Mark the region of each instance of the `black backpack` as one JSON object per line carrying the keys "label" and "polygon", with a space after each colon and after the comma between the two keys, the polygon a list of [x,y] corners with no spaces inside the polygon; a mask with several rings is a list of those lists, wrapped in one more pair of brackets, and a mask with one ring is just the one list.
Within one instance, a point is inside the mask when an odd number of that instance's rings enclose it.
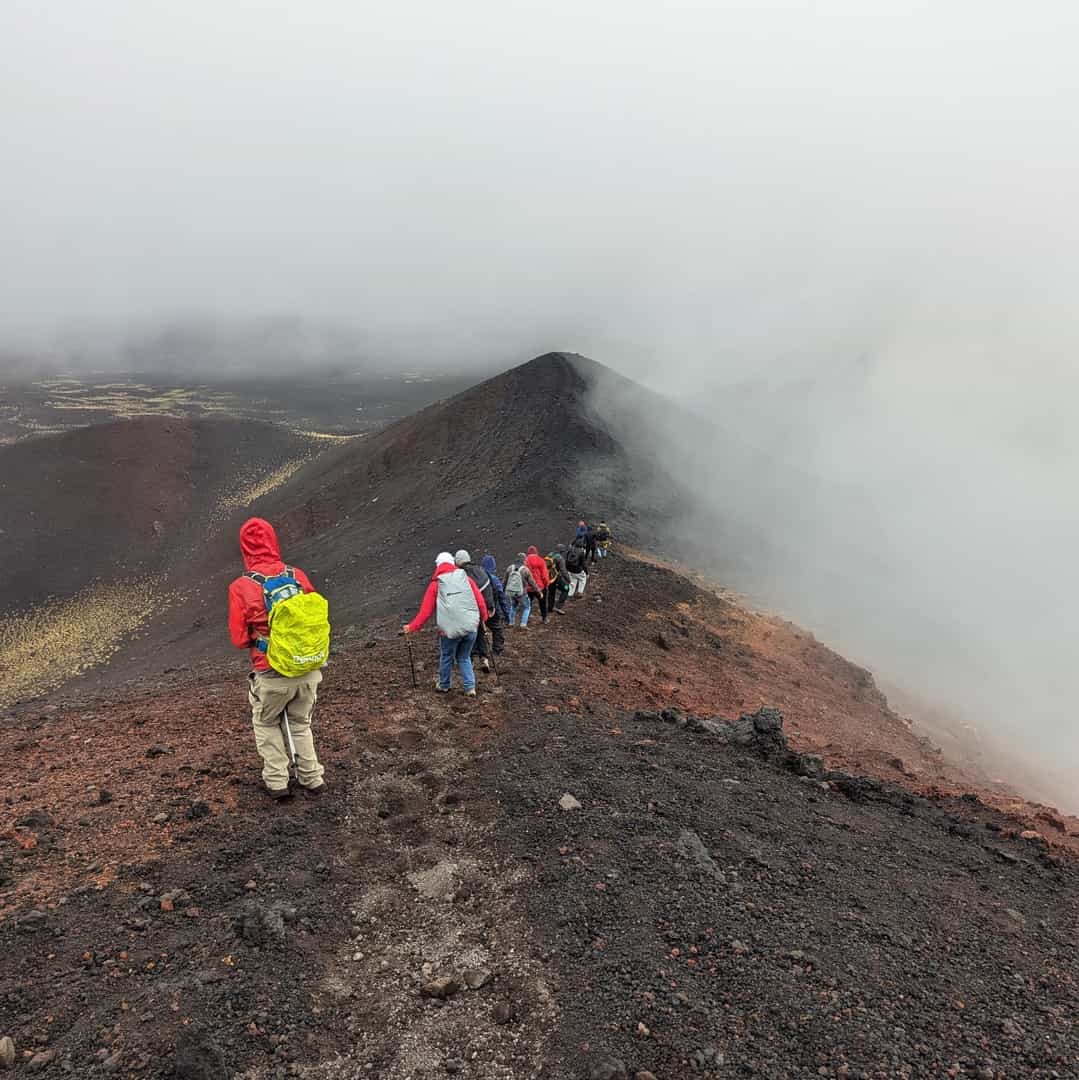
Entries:
{"label": "black backpack", "polygon": [[488,615],[492,614],[495,609],[494,592],[490,577],[484,569],[473,564],[469,564],[464,567],[466,573],[475,583],[483,598],[488,610]]}
{"label": "black backpack", "polygon": [[573,546],[567,552],[565,556],[565,561],[567,570],[572,573],[577,573],[581,570],[585,554],[578,546]]}

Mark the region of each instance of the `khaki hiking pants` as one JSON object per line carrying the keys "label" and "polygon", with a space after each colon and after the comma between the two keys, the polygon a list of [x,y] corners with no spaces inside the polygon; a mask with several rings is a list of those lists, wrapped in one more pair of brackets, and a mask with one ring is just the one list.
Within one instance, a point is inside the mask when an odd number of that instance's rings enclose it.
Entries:
{"label": "khaki hiking pants", "polygon": [[289,756],[281,724],[282,713],[287,707],[289,723],[294,743],[299,781],[304,787],[317,787],[322,781],[324,770],[316,755],[311,728],[311,717],[322,675],[321,671],[317,670],[297,678],[290,678],[268,672],[252,672],[249,676],[248,694],[251,707],[256,748],[263,761],[262,777],[268,789],[277,791],[288,787]]}

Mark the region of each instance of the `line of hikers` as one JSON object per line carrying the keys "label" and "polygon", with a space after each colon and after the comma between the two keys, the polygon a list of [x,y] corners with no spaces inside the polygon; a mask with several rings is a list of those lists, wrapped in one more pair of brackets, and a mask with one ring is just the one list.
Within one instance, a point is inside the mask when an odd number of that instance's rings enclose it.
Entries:
{"label": "line of hikers", "polygon": [[[230,584],[228,628],[233,645],[250,651],[252,669],[248,677],[248,695],[257,750],[263,762],[262,776],[266,791],[275,801],[290,797],[290,768],[295,770],[297,785],[314,798],[325,792],[324,770],[316,755],[310,721],[329,650],[328,604],[301,569],[285,565],[272,524],[253,517],[241,526],[239,539],[246,572]],[[552,615],[565,615],[567,600],[584,598],[589,566],[608,555],[613,536],[605,522],[594,527],[581,520],[571,546],[560,545],[543,557],[535,546],[518,555],[501,578],[492,554],[475,564],[467,550],[440,553],[416,617],[402,628],[405,635],[414,634],[434,615],[439,633],[440,662],[436,690],[449,693],[454,666],[458,669],[465,695],[476,696],[476,679],[472,656],[477,655],[484,670],[491,670],[493,658],[505,650],[505,627],[527,628],[535,606],[544,625]]]}

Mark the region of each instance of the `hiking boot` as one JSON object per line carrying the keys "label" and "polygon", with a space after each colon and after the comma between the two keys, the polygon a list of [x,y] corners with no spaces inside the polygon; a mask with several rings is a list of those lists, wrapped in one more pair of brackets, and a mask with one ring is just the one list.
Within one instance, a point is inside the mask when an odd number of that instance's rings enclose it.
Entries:
{"label": "hiking boot", "polygon": [[325,793],[327,789],[326,783],[322,782],[316,786],[310,787],[304,785],[303,789],[305,796],[311,798],[321,798]]}
{"label": "hiking boot", "polygon": [[276,789],[264,786],[264,790],[271,799],[276,802],[286,801],[292,797],[292,793],[289,787]]}
{"label": "hiking boot", "polygon": [[482,668],[485,672],[491,672],[491,663],[488,657],[483,657],[481,660],[481,664]]}
{"label": "hiking boot", "polygon": [[436,678],[434,686],[437,692],[444,693],[450,693],[450,687],[443,687]]}
{"label": "hiking boot", "polygon": [[464,695],[470,697],[477,697],[477,692],[475,688],[464,690]]}

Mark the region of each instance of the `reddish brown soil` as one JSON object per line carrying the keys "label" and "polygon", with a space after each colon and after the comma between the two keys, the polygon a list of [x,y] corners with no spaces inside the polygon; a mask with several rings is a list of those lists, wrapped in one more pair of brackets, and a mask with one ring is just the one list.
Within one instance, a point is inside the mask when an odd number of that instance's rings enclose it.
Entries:
{"label": "reddish brown soil", "polygon": [[[950,999],[977,1002],[979,1023],[1015,1015],[1024,1031],[1037,1021],[1023,1009],[1065,1009],[1072,993],[1010,927],[1005,907],[1056,927],[1070,872],[1041,844],[1005,838],[1026,823],[957,797],[962,778],[930,754],[887,709],[868,677],[796,630],[705,594],[669,571],[636,559],[613,558],[596,570],[587,596],[562,617],[510,633],[509,651],[473,703],[431,692],[433,635],[416,641],[421,688],[411,690],[404,646],[387,621],[333,660],[318,707],[318,740],[333,791],[326,799],[273,807],[260,795],[241,667],[169,672],[96,700],[24,707],[0,730],[0,754],[15,763],[0,818],[0,943],[11,960],[0,988],[0,1026],[24,1053],[57,1051],[52,1064],[86,1075],[171,1076],[172,1047],[185,1025],[205,1025],[233,1068],[262,1065],[376,1070],[387,1079],[435,1074],[470,1052],[479,1077],[589,1076],[604,1046],[668,1079],[687,1074],[709,1046],[765,1075],[801,1077],[845,1061],[887,1060],[896,989],[911,965],[933,964],[946,939],[970,943],[971,953],[951,951]],[[784,706],[795,743],[822,750],[832,763],[937,791],[927,803],[890,796],[865,805],[813,790],[789,774],[635,713],[674,706],[705,716],[753,711],[761,702]],[[850,980],[862,935],[882,932],[912,944],[855,976],[863,1018],[858,1027],[807,1029],[790,1021],[791,1043],[757,1032],[753,1009],[766,1000],[769,1025],[813,1000],[787,971],[812,941],[831,943],[808,969]],[[646,829],[667,853],[687,827],[704,836],[723,827],[709,845],[756,899],[715,911],[715,881],[688,881],[659,854],[640,860]],[[902,1014],[917,1044],[901,1051],[915,1072],[878,1065],[863,1075],[933,1075],[977,1040],[927,1002]],[[434,1010],[418,992],[422,962],[436,974],[478,950],[498,972],[495,989]],[[1068,1063],[1066,1021],[1053,1013],[1042,1043],[984,1041],[984,1060],[1028,1061],[1031,1076]],[[298,912],[282,943],[254,947],[235,930],[249,902]],[[1047,983],[1005,1004],[981,972],[986,959]],[[416,902],[410,873],[436,882],[449,864],[461,878],[448,902]],[[762,914],[787,902],[787,861],[813,889],[775,928]],[[937,866],[946,892],[895,904],[895,895]],[[862,897],[859,921],[836,938],[837,903],[849,887]],[[983,914],[966,926],[965,904],[982,905],[987,872],[992,876],[994,933],[986,936]],[[778,958],[729,968],[727,938]],[[663,1001],[677,989],[702,1002],[674,1026]],[[569,821],[554,804],[565,789],[586,801],[582,818]],[[642,1015],[661,1041],[642,1044],[634,1033]],[[514,1017],[507,1028],[489,1011],[501,1001]],[[1042,832],[1056,844],[1079,822]],[[713,978],[729,997],[706,1006]],[[899,753],[917,782],[886,759]],[[654,899],[662,909],[641,919],[641,905]],[[818,851],[825,827],[843,831]]]}

